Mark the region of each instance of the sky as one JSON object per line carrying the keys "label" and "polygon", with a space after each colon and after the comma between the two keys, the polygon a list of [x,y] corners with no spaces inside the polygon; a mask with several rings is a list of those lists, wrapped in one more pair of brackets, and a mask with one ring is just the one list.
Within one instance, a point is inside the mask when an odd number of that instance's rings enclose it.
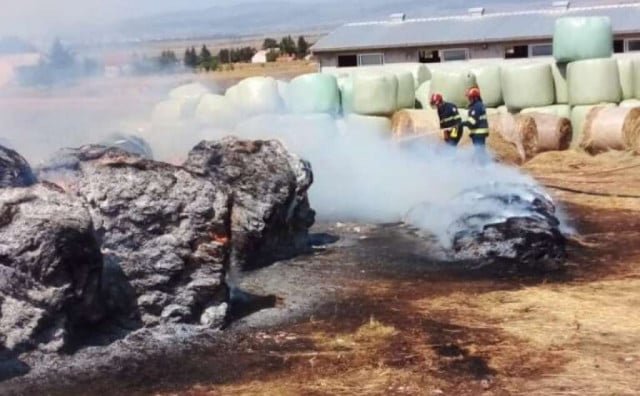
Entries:
{"label": "sky", "polygon": [[[0,36],[6,35],[29,36],[44,35],[49,36],[64,35],[69,32],[84,32],[103,27],[107,29],[115,23],[138,18],[143,18],[175,13],[179,11],[191,11],[198,15],[196,10],[207,10],[208,14],[200,14],[200,18],[211,16],[212,24],[217,23],[215,9],[219,7],[227,10],[224,14],[224,21],[236,22],[229,19],[236,7],[239,13],[246,13],[248,7],[242,6],[251,3],[250,9],[260,15],[260,9],[286,2],[299,6],[310,4],[319,12],[306,15],[297,14],[304,24],[313,24],[314,16],[327,19],[337,18],[342,12],[346,15],[360,15],[365,18],[372,14],[390,11],[397,12],[412,12],[425,14],[434,9],[453,8],[463,8],[482,5],[488,8],[493,7],[525,6],[524,3],[550,4],[552,0],[450,0],[446,1],[420,0],[242,0],[17,0],[0,0],[1,9],[0,16]],[[597,1],[604,2],[611,0],[573,0],[572,4]],[[278,20],[278,14],[271,11],[266,20]],[[250,24],[252,21],[242,21]]]}

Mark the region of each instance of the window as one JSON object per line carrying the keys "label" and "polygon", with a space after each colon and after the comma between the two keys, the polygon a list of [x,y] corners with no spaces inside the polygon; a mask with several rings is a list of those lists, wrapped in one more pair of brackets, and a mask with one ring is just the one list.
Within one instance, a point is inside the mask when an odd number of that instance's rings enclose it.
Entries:
{"label": "window", "polygon": [[529,56],[533,57],[542,56],[551,56],[553,53],[553,47],[551,43],[547,43],[543,44],[534,44],[529,46]]}
{"label": "window", "polygon": [[468,60],[468,49],[464,48],[459,49],[452,49],[442,50],[440,54],[442,61],[453,61]]}
{"label": "window", "polygon": [[529,47],[526,45],[517,45],[519,46],[507,47],[505,50],[505,59],[527,58],[529,55]]}
{"label": "window", "polygon": [[439,51],[435,50],[422,50],[418,52],[419,63],[437,63],[441,62]]}
{"label": "window", "polygon": [[636,51],[640,51],[640,39],[630,39],[626,41],[627,51],[630,52]]}
{"label": "window", "polygon": [[615,40],[614,39],[613,44],[614,53],[622,53],[625,51],[624,48],[624,40]]}
{"label": "window", "polygon": [[380,65],[384,64],[384,59],[383,54],[379,53],[374,53],[372,54],[362,54],[358,55],[358,65],[361,66],[376,65]]}
{"label": "window", "polygon": [[358,65],[358,57],[354,54],[352,55],[338,55],[338,67],[354,67]]}

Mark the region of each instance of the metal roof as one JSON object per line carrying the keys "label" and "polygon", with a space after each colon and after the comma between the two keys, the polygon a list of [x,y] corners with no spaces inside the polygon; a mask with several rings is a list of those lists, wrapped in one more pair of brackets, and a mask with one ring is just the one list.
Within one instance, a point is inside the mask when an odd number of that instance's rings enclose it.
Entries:
{"label": "metal roof", "polygon": [[319,40],[312,48],[313,53],[332,51],[358,50],[367,49],[446,45],[508,41],[547,39],[552,38],[556,18],[564,16],[609,16],[615,33],[623,33],[640,32],[640,3],[568,8],[559,10],[551,8],[547,9],[486,14],[481,16],[461,15],[456,16],[410,19],[402,21],[389,21],[365,22],[346,24]]}

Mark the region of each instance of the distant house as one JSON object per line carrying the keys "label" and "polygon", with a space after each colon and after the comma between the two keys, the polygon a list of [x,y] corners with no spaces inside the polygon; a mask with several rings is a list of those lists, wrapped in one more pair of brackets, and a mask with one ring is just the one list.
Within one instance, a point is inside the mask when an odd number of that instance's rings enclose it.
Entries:
{"label": "distant house", "polygon": [[509,12],[486,13],[484,8],[470,8],[466,14],[440,17],[409,19],[403,14],[392,14],[388,20],[346,24],[322,38],[310,49],[322,67],[348,67],[409,62],[432,63],[487,58],[523,58],[552,55],[552,38],[556,19],[565,16],[606,16],[610,18],[614,33],[614,49],[616,53],[640,51],[640,3],[603,4],[586,7],[572,7],[569,1],[554,1],[549,7]]}
{"label": "distant house", "polygon": [[251,62],[252,63],[267,63],[267,53],[270,51],[264,50],[260,50],[252,57]]}

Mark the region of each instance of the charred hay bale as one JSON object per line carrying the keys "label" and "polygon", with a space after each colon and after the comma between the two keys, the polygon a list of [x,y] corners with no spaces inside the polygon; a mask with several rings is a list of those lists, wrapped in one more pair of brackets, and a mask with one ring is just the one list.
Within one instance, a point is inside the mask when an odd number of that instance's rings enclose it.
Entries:
{"label": "charred hay bale", "polygon": [[217,141],[203,141],[190,152],[184,167],[211,180],[226,184],[232,196],[231,217],[232,267],[247,269],[269,264],[275,260],[286,258],[308,248],[308,230],[314,223],[315,213],[310,207],[307,192],[313,181],[313,175],[309,163],[292,154],[278,141],[250,141],[240,140],[234,137],[230,137]]}
{"label": "charred hay bale", "polygon": [[110,296],[110,304],[135,317],[139,317],[146,326],[169,322],[200,323],[214,327],[220,326],[225,315],[227,295],[225,276],[228,259],[228,240],[230,232],[229,196],[224,185],[213,180],[199,177],[180,167],[144,159],[119,149],[100,146],[86,146],[76,149],[67,149],[40,169],[41,178],[63,185],[68,191],[79,195],[87,201],[97,232],[101,237],[103,254],[112,271],[106,273],[104,281],[108,288],[119,284],[118,273],[119,268],[135,293],[134,312],[126,312],[130,308],[126,301],[120,301],[119,296]]}
{"label": "charred hay bale", "polygon": [[566,240],[560,230],[560,223],[555,213],[556,209],[551,199],[547,194],[532,186],[500,183],[472,189],[464,192],[454,199],[456,207],[470,208],[461,212],[457,220],[449,227],[448,232],[452,239],[452,248],[455,259],[469,262],[472,268],[485,268],[503,273],[522,272],[532,272],[543,273],[560,269],[566,257]]}
{"label": "charred hay bale", "polygon": [[0,188],[15,187],[26,187],[35,183],[36,179],[27,161],[19,154],[13,150],[0,145]]}
{"label": "charred hay bale", "polygon": [[47,351],[57,351],[64,347],[70,336],[78,326],[94,323],[102,318],[104,310],[100,293],[100,280],[102,268],[102,258],[87,205],[81,200],[65,193],[55,186],[44,184],[38,184],[28,188],[8,188],[0,190],[0,349],[5,348],[16,352],[37,347]]}

